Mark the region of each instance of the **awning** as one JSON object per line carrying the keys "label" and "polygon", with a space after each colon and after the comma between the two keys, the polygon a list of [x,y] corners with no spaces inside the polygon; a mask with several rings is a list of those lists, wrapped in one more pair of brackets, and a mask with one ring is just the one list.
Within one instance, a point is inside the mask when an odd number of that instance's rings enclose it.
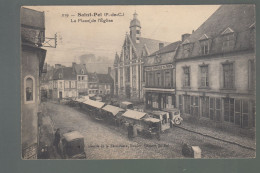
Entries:
{"label": "awning", "polygon": [[156,123],[161,121],[160,120],[155,118],[148,118],[144,119],[144,121]]}
{"label": "awning", "polygon": [[120,103],[127,105],[133,104],[133,103],[125,101]]}
{"label": "awning", "polygon": [[75,100],[77,102],[78,102],[82,103],[86,101],[86,99],[84,98],[80,98]]}
{"label": "awning", "polygon": [[105,103],[97,101],[95,101],[88,99],[90,100],[88,100],[84,102],[83,103],[91,106],[97,108],[102,108],[105,104]]}
{"label": "awning", "polygon": [[111,113],[115,116],[117,114],[121,111],[123,111],[125,110],[111,105],[106,105],[106,106],[102,108],[102,109]]}
{"label": "awning", "polygon": [[152,91],[165,92],[173,92],[174,94],[175,90],[176,89],[170,89],[156,88],[142,88],[146,91]]}
{"label": "awning", "polygon": [[139,120],[145,116],[146,116],[146,113],[142,112],[134,111],[135,110],[130,110],[128,109],[122,116],[133,119]]}

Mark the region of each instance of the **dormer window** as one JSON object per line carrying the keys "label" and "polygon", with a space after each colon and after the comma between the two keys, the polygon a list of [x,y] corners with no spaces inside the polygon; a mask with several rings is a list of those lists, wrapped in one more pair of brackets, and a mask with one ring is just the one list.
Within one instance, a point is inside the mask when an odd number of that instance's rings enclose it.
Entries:
{"label": "dormer window", "polygon": [[84,74],[84,70],[82,68],[81,70],[81,74]]}
{"label": "dormer window", "polygon": [[205,34],[199,39],[201,50],[200,51],[202,55],[206,55],[209,54],[210,44],[209,45],[210,41],[209,43],[209,37]]}
{"label": "dormer window", "polygon": [[233,50],[235,45],[235,35],[234,31],[230,28],[228,28],[223,32],[222,32],[223,42],[222,49],[224,52]]}
{"label": "dormer window", "polygon": [[62,73],[59,73],[59,79],[63,78],[62,77]]}
{"label": "dormer window", "polygon": [[187,44],[183,44],[183,55],[185,58],[189,56],[191,52],[191,44],[189,43],[185,43]]}

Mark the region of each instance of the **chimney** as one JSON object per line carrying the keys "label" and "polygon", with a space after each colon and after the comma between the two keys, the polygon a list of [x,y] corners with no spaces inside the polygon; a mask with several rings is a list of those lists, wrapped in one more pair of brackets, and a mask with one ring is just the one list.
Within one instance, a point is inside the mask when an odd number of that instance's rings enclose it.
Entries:
{"label": "chimney", "polygon": [[111,75],[111,67],[108,67],[108,74]]}
{"label": "chimney", "polygon": [[183,34],[182,37],[182,42],[186,40],[191,34],[185,33],[187,34]]}
{"label": "chimney", "polygon": [[55,64],[55,69],[60,69],[61,68],[61,64]]}
{"label": "chimney", "polygon": [[164,43],[159,43],[159,49],[160,49],[164,47]]}
{"label": "chimney", "polygon": [[76,65],[76,62],[72,62],[72,66]]}

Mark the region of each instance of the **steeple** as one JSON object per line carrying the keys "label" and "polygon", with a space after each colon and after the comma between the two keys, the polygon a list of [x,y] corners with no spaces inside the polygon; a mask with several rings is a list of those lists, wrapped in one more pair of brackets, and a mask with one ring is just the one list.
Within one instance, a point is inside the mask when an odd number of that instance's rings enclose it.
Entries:
{"label": "steeple", "polygon": [[131,38],[134,43],[138,43],[140,42],[141,30],[141,26],[140,22],[137,18],[138,14],[136,12],[133,14],[133,18],[130,23],[130,36]]}

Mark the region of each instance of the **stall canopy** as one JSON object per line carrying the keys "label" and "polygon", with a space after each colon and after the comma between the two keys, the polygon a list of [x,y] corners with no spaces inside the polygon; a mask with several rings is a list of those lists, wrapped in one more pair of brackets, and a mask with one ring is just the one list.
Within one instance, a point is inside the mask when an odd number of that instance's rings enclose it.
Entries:
{"label": "stall canopy", "polygon": [[75,100],[77,102],[81,102],[81,103],[86,101],[86,99],[84,98],[80,98]]}
{"label": "stall canopy", "polygon": [[133,119],[139,120],[146,116],[147,114],[143,112],[133,111],[135,110],[130,110],[128,109],[122,116]]}
{"label": "stall canopy", "polygon": [[125,110],[111,105],[107,105],[103,108],[102,109],[111,113],[115,116],[117,114],[121,111],[123,111]]}
{"label": "stall canopy", "polygon": [[83,103],[96,108],[101,108],[106,104],[103,102],[95,101],[88,99],[90,100],[88,100],[84,102]]}
{"label": "stall canopy", "polygon": [[122,104],[127,105],[133,104],[133,103],[125,101],[123,102],[122,103]]}
{"label": "stall canopy", "polygon": [[160,120],[155,118],[147,118],[143,120],[146,120],[144,121],[155,123],[160,122]]}

